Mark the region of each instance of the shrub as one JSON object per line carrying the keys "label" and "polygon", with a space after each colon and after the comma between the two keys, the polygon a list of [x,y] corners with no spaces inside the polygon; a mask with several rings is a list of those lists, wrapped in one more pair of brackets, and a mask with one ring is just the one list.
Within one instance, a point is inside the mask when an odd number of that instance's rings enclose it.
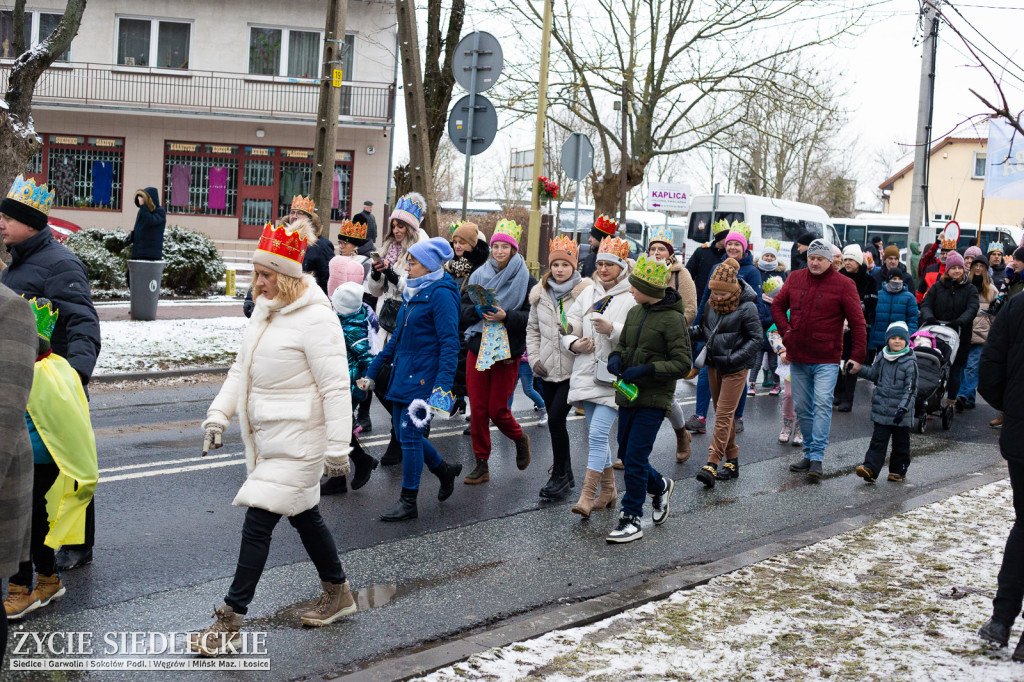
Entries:
{"label": "shrub", "polygon": [[65,241],[65,245],[81,259],[87,268],[91,289],[116,289],[126,287],[127,257],[121,253],[126,251],[123,247],[123,242],[127,235],[123,230],[103,230],[90,227],[73,234]]}
{"label": "shrub", "polygon": [[182,294],[206,294],[225,275],[225,266],[211,239],[205,234],[177,226],[169,226],[165,231],[163,256],[166,263],[163,276],[163,286]]}

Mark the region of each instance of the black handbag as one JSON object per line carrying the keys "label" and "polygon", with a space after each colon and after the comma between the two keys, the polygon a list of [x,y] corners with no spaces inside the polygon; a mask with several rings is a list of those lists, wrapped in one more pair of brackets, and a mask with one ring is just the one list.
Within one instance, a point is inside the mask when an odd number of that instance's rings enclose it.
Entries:
{"label": "black handbag", "polygon": [[402,306],[402,301],[398,299],[385,299],[378,316],[380,326],[389,333],[393,333],[397,326],[397,321],[398,315]]}

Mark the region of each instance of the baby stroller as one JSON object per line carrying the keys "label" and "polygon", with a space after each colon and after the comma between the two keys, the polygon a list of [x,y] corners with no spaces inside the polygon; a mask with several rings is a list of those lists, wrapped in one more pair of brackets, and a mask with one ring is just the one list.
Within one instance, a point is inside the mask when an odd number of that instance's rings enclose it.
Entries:
{"label": "baby stroller", "polygon": [[939,325],[929,325],[922,328],[911,337],[918,366],[918,382],[915,406],[918,433],[925,433],[928,414],[941,414],[942,426],[944,430],[950,430],[954,413],[953,405],[942,405],[953,362],[959,347],[959,333],[950,327]]}

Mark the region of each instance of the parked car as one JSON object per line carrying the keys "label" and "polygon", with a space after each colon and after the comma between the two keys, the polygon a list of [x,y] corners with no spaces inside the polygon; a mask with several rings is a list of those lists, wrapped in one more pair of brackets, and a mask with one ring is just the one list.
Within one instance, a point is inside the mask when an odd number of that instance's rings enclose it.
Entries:
{"label": "parked car", "polygon": [[70,236],[81,229],[79,226],[69,221],[50,216],[48,219],[48,224],[56,240],[60,242],[64,242]]}

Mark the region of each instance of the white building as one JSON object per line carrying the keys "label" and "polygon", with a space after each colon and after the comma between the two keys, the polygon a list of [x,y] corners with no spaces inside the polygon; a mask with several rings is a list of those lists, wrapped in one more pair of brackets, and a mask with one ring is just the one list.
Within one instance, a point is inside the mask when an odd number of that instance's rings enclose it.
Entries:
{"label": "white building", "polygon": [[[255,239],[266,221],[286,215],[293,194],[309,194],[326,2],[245,0],[137,2],[122,0],[90,0],[69,52],[40,78],[33,101],[35,128],[43,139],[43,150],[31,162],[28,173],[57,192],[52,214],[84,227],[131,228],[137,210],[132,200],[136,189],[157,186],[171,223],[200,230],[218,240]],[[334,221],[355,214],[368,199],[382,212],[386,199],[389,145],[394,113],[396,25],[394,3],[380,0],[349,0],[336,157]],[[27,42],[35,45],[55,26],[65,5],[62,0],[36,0],[26,8]],[[11,64],[12,12],[0,11],[0,85],[5,86]]]}

